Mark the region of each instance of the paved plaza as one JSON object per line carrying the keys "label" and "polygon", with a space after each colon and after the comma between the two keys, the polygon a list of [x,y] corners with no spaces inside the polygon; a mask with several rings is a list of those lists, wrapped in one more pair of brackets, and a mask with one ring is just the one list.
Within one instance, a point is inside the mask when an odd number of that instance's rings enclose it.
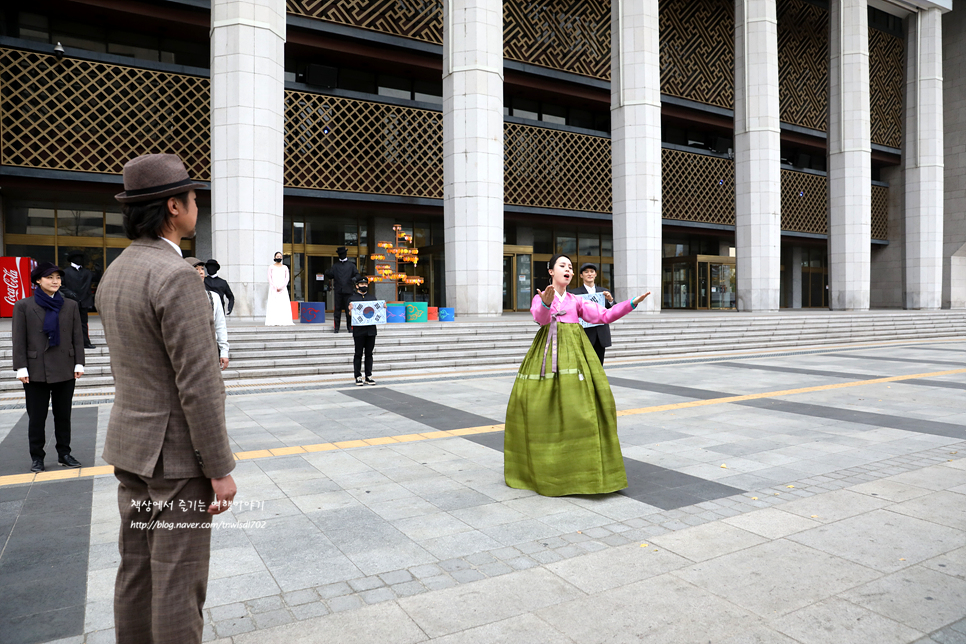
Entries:
{"label": "paved plaza", "polygon": [[[205,620],[205,641],[235,642],[591,644],[630,642],[736,644],[966,642],[966,340],[837,347],[813,352],[753,353],[608,364],[630,487],[614,495],[548,498],[504,486],[501,427],[514,377],[513,370],[380,379],[377,344],[374,388],[308,381],[270,388],[230,387],[227,426],[238,461],[236,507],[216,519]],[[109,396],[90,394],[74,399],[74,454],[90,469],[47,474],[74,478],[40,481],[27,474],[26,415],[14,395],[0,402],[0,642],[113,642],[113,584],[118,563],[116,483],[99,457],[111,408]]]}

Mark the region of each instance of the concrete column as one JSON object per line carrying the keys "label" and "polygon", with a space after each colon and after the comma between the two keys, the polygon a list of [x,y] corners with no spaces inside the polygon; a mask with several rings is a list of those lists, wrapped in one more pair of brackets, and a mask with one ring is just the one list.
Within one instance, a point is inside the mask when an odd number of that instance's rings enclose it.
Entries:
{"label": "concrete column", "polygon": [[267,271],[273,254],[282,248],[284,145],[284,47],[286,31],[286,6],[284,0],[212,0],[211,55],[212,215],[211,221],[213,254],[222,266],[221,274],[231,285],[236,298],[234,317],[264,316],[268,292]]}
{"label": "concrete column", "polygon": [[799,245],[791,248],[791,296],[789,299],[791,308],[798,309],[802,309],[802,284],[803,280],[802,267],[802,249]]}
{"label": "concrete column", "polygon": [[443,110],[445,279],[447,304],[456,307],[456,315],[497,316],[502,314],[504,185],[503,180],[503,5],[499,0],[446,0],[444,4]]}
{"label": "concrete column", "polygon": [[945,189],[944,222],[943,308],[966,309],[966,131],[966,71],[966,10],[961,3],[956,3],[957,10],[943,16],[943,70],[945,163],[944,181]]}
{"label": "concrete column", "polygon": [[780,123],[776,0],[735,0],[735,109],[734,122],[735,140],[737,296],[739,311],[770,311],[779,309],[780,287],[780,230],[781,226]]}
{"label": "concrete column", "polygon": [[828,169],[829,303],[832,310],[868,310],[870,301],[871,217],[871,158],[868,9],[867,0],[830,0]]}
{"label": "concrete column", "polygon": [[627,299],[650,291],[651,295],[638,310],[657,313],[661,307],[662,174],[661,135],[659,4],[658,0],[624,0],[612,3],[612,45],[611,120],[612,126],[614,278],[618,299]]}
{"label": "concrete column", "polygon": [[922,10],[908,19],[906,108],[903,159],[906,169],[905,249],[906,253],[904,308],[909,309],[940,309],[942,301],[944,166],[942,53],[942,34],[941,13],[939,9]]}

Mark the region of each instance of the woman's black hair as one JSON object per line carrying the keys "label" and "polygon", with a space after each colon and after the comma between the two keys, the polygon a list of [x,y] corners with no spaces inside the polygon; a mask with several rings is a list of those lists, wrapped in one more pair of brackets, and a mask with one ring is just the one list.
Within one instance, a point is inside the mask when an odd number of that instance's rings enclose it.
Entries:
{"label": "woman's black hair", "polygon": [[170,198],[174,198],[186,208],[189,197],[189,191],[154,201],[124,204],[122,208],[123,217],[122,222],[125,233],[128,239],[134,240],[142,237],[157,238],[161,237],[164,230],[171,218],[171,213],[167,205]]}
{"label": "woman's black hair", "polygon": [[573,265],[573,261],[568,254],[561,254],[554,255],[550,261],[549,261],[547,266],[548,270],[552,270],[556,264],[557,261],[562,257],[564,257],[571,261],[571,265]]}

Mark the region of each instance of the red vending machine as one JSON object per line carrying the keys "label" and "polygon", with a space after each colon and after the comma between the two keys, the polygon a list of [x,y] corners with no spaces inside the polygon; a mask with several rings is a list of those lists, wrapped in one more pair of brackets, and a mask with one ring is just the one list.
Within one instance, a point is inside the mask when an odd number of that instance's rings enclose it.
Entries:
{"label": "red vending machine", "polygon": [[2,274],[2,299],[0,299],[0,318],[11,318],[14,304],[21,299],[33,295],[33,289],[30,278],[31,272],[36,265],[36,261],[26,257],[0,257],[0,274]]}

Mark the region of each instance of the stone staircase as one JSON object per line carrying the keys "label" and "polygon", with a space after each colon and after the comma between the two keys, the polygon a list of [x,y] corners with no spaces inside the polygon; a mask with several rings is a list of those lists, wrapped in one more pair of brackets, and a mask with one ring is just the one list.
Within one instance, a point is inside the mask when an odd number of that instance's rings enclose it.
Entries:
{"label": "stone staircase", "polygon": [[[666,313],[659,315],[632,314],[611,326],[614,345],[607,352],[608,361],[670,357],[704,353],[821,347],[825,345],[955,338],[966,338],[966,311],[877,311],[862,313],[816,311],[800,312],[784,311],[772,314],[712,313]],[[510,314],[497,319],[436,323],[387,325],[380,328],[375,351],[376,375],[403,375],[417,371],[464,371],[515,368],[525,355],[538,329],[528,314]],[[294,379],[351,377],[353,346],[351,333],[334,334],[329,324],[286,327],[230,326],[231,362],[224,374],[227,385],[256,381],[277,382]],[[88,351],[85,377],[78,381],[78,389],[112,387],[107,348],[99,325],[92,325],[91,338],[97,348]],[[0,378],[0,391],[22,391],[11,370],[10,330],[0,331]]]}

